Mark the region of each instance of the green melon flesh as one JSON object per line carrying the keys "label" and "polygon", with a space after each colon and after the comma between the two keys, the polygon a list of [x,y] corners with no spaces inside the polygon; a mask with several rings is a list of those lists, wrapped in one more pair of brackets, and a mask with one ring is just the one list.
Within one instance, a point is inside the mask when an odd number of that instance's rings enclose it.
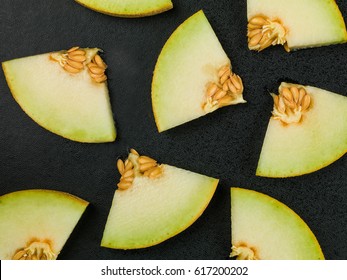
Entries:
{"label": "green melon flesh", "polygon": [[248,19],[258,15],[264,15],[272,19],[280,19],[288,31],[286,38],[290,49],[296,49],[320,46],[347,42],[347,35],[345,23],[340,11],[334,0],[247,0],[247,9]]}
{"label": "green melon flesh", "polygon": [[[217,37],[203,12],[199,11],[188,19],[178,27],[170,37],[162,49],[155,67],[152,85],[152,105],[155,119],[159,132],[166,130],[200,117],[207,114],[202,107],[207,85],[210,82],[218,82],[217,70],[226,65],[230,65],[230,61],[223,49]],[[239,102],[244,102],[244,100],[239,100]]]}
{"label": "green melon flesh", "polygon": [[245,246],[253,248],[257,259],[266,260],[319,260],[324,259],[324,255],[316,238],[306,223],[291,209],[282,203],[268,196],[258,192],[239,188],[231,188],[231,217],[232,239],[232,245],[237,247],[241,246]]}
{"label": "green melon flesh", "polygon": [[[2,62],[2,65],[9,87],[15,99],[21,107],[34,121],[46,129],[56,134],[75,141],[95,143],[100,142],[111,142],[115,140],[116,132],[108,94],[107,83],[102,83],[98,84],[92,80],[88,73],[87,66],[82,72],[75,74],[71,74],[67,72],[60,66],[58,62],[52,60],[49,53]],[[98,51],[98,49],[84,49],[87,53],[87,64],[91,59]]]}
{"label": "green melon flesh", "polygon": [[203,212],[209,203],[214,193],[219,180],[167,165],[162,165],[164,171],[162,177],[155,179],[150,179],[146,177],[136,177],[132,186],[126,190],[116,190],[102,239],[101,246],[118,249],[132,249],[143,248],[155,245],[164,241],[188,228]]}
{"label": "green melon flesh", "polygon": [[74,0],[77,2],[86,7],[99,12],[114,16],[125,17],[140,17],[149,16],[157,14],[164,12],[173,8],[172,0]]}
{"label": "green melon flesh", "polygon": [[[285,177],[296,176],[313,172],[330,164],[344,155],[347,151],[347,97],[306,85],[305,90],[310,94],[313,101],[312,108],[306,113],[302,122],[297,124],[284,125],[278,120],[271,118],[269,122],[260,156],[256,173],[258,176],[271,177]],[[291,86],[291,84],[282,83],[281,87],[286,86]]]}
{"label": "green melon flesh", "polygon": [[66,193],[48,190],[25,190],[11,193],[0,196],[0,259],[3,260],[11,259],[18,249],[26,247],[31,240],[38,239],[42,241],[49,240],[53,252],[58,255],[88,205],[88,202]]}

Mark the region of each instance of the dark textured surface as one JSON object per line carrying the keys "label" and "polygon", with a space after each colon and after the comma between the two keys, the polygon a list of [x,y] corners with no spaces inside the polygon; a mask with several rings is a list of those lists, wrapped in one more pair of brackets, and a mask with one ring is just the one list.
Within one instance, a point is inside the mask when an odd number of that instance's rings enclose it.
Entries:
{"label": "dark textured surface", "polygon": [[[115,18],[91,11],[70,0],[55,1],[51,0],[0,0],[0,61],[63,49],[76,45],[103,48],[104,58],[109,67],[108,71],[110,95],[118,132],[117,142],[106,144],[81,144],[64,139],[45,130],[36,124],[21,110],[12,97],[1,72],[0,81],[0,195],[20,189],[43,188],[65,191],[90,201],[90,206],[60,254],[60,259],[228,259],[230,248],[230,208],[229,187],[238,186],[264,192],[285,203],[300,215],[309,225],[319,241],[327,259],[347,259],[347,156],[343,157],[331,165],[315,173],[290,179],[273,179],[259,178],[254,175],[272,105],[268,90],[276,90],[281,80],[288,80],[323,88],[346,95],[347,81],[346,55],[347,44],[298,51],[289,54],[279,47],[269,49],[259,54],[248,51],[246,44],[246,1],[194,1],[174,0],[174,9],[161,15],[140,19]],[[152,248],[128,251],[106,249],[99,246],[116,184],[119,179],[115,164],[118,157],[125,157],[130,146],[163,162],[221,179],[217,192],[202,217],[188,229],[177,236]],[[243,77],[245,88],[244,96],[249,103],[222,109],[207,116],[161,134],[157,133],[152,112],[150,96],[152,73],[160,50],[171,33],[180,23],[199,9],[203,9],[232,62],[234,71]],[[347,15],[347,2],[339,0],[338,3],[346,21]]]}

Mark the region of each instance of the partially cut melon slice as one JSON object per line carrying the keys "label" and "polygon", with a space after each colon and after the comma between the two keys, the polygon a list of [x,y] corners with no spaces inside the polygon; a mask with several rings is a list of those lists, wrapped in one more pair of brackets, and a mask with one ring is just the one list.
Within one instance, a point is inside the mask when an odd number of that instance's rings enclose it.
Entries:
{"label": "partially cut melon slice", "polygon": [[256,173],[258,176],[271,177],[285,177],[296,176],[313,172],[330,164],[345,154],[347,150],[347,97],[313,87],[294,84],[282,83],[279,89],[280,95],[273,95],[274,101],[274,106],[273,115],[269,122],[260,156]]}
{"label": "partially cut melon slice", "polygon": [[7,61],[2,63],[7,82],[14,98],[25,112],[37,123],[51,132],[75,141],[95,143],[100,142],[111,142],[115,140],[116,132],[107,87],[105,71],[106,65],[98,54],[99,49],[95,48],[82,49],[75,47],[67,51],[54,52]]}
{"label": "partially cut melon slice", "polygon": [[347,42],[347,35],[345,23],[340,11],[334,0],[247,0],[248,28],[248,43],[249,49],[260,51],[272,45],[282,44],[287,51],[304,48],[314,47]]}
{"label": "partially cut melon slice", "polygon": [[245,102],[242,95],[243,91],[243,86],[241,78],[231,71],[231,63],[206,17],[201,10],[188,19],[178,27],[170,37],[162,49],[155,67],[152,84],[152,104],[155,119],[159,132],[166,130],[200,117],[216,110],[221,107],[234,104]]}
{"label": "partially cut melon slice", "polygon": [[267,195],[254,191],[237,188],[231,188],[231,221],[232,243],[232,252],[230,256],[240,260],[308,260],[320,260],[324,259],[324,255],[316,238],[306,223],[292,210],[282,203]]}
{"label": "partially cut melon slice", "polygon": [[7,260],[12,259],[17,260],[33,260],[37,259],[46,260],[52,260],[56,259],[80,218],[88,205],[88,202],[64,192],[37,189],[39,190],[30,190],[18,191],[0,196],[0,260]]}
{"label": "partially cut melon slice", "polygon": [[117,164],[119,170],[122,175],[121,179],[113,199],[112,205],[102,239],[101,246],[118,249],[132,249],[143,248],[155,245],[168,239],[188,228],[203,212],[209,203],[216,189],[218,183],[217,179],[212,178],[164,164],[159,165],[155,160],[145,156],[139,156],[135,150],[131,150],[128,159],[124,162],[120,159]]}
{"label": "partially cut melon slice", "polygon": [[164,12],[173,8],[172,0],[74,0],[77,2],[86,7],[99,12],[110,15],[114,16],[123,17],[142,17],[149,16],[157,14]]}

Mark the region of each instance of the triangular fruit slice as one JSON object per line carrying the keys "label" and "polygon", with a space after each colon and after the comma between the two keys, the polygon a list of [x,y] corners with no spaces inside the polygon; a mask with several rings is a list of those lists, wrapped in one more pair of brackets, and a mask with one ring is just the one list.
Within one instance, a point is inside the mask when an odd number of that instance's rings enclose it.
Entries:
{"label": "triangular fruit slice", "polygon": [[55,260],[72,232],[87,206],[88,202],[66,193],[57,191],[37,189],[39,190],[30,190],[18,191],[0,196],[0,260],[10,259],[19,260]]}
{"label": "triangular fruit slice", "polygon": [[232,251],[230,256],[240,260],[254,260],[258,259],[263,260],[319,260],[324,259],[324,255],[316,238],[306,223],[292,210],[282,203],[267,195],[254,191],[237,188],[231,188],[231,221],[232,243]]}
{"label": "triangular fruit slice", "polygon": [[86,7],[99,12],[110,15],[114,16],[125,17],[142,17],[149,16],[157,14],[164,12],[173,8],[172,0],[74,0],[77,2]]}
{"label": "triangular fruit slice", "polygon": [[259,160],[256,173],[258,176],[271,177],[287,177],[296,176],[313,172],[330,164],[345,154],[347,150],[347,97],[323,90],[315,87],[292,84],[282,83],[279,89],[279,95],[273,95],[274,101],[274,108],[268,126]]}
{"label": "triangular fruit slice", "polygon": [[95,143],[100,142],[111,142],[115,140],[116,132],[108,92],[105,73],[106,65],[98,54],[99,48],[87,48],[83,49],[75,47],[68,50],[32,56],[3,62],[2,66],[10,89],[15,99],[25,112],[37,123],[51,132],[75,141]]}
{"label": "triangular fruit slice", "polygon": [[340,11],[335,1],[331,0],[318,1],[316,0],[247,0],[248,28],[248,43],[249,49],[253,50],[260,51],[272,45],[280,44],[284,46],[287,51],[304,48],[314,47],[347,42],[347,35],[345,23]]}
{"label": "triangular fruit slice", "polygon": [[125,162],[119,159],[117,163],[118,169],[122,176],[119,183],[113,199],[112,205],[102,239],[101,246],[118,249],[132,249],[143,248],[155,245],[164,241],[178,234],[190,226],[203,212],[209,203],[216,189],[218,183],[217,179],[212,178],[164,164],[159,164],[153,159],[146,156],[140,156],[133,148]]}
{"label": "triangular fruit slice", "polygon": [[152,85],[152,104],[155,119],[159,132],[163,131],[200,117],[218,109],[224,106],[245,102],[242,95],[243,91],[243,85],[240,77],[231,71],[231,63],[202,10],[189,18],[176,29],[164,46],[160,54],[155,67]]}

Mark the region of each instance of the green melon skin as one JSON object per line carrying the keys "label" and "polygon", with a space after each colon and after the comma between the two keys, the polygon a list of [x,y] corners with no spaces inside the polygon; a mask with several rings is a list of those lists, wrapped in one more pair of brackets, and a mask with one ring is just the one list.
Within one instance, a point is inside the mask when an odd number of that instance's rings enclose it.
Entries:
{"label": "green melon skin", "polygon": [[290,50],[328,45],[347,42],[347,35],[345,23],[342,15],[334,0],[247,0],[247,14],[249,19],[257,15],[264,15],[273,19],[279,18],[287,29],[288,33],[286,37],[288,46]]}
{"label": "green melon skin", "polygon": [[[217,73],[220,68],[231,63],[206,17],[203,11],[198,11],[179,26],[170,37],[165,44],[158,58],[154,71],[152,83],[152,106],[156,124],[159,132],[164,131],[198,118],[207,114],[202,105],[205,95],[208,83],[213,82],[218,83],[219,79]],[[245,102],[243,99],[237,102]]]}
{"label": "green melon skin", "polygon": [[92,10],[113,16],[133,18],[137,17],[141,17],[150,16],[164,12],[169,10],[173,8],[172,0],[74,0],[78,3]]}
{"label": "green melon skin", "polygon": [[[81,142],[90,143],[113,142],[116,137],[116,131],[106,83],[99,84],[92,81],[86,68],[81,73],[71,74],[65,71],[57,62],[50,59],[50,53],[21,58],[8,61],[2,63],[3,70],[9,87],[14,98],[26,114],[30,116],[37,124],[54,133],[70,140]],[[91,58],[100,50],[95,49],[84,49],[87,53],[87,59],[86,63],[90,62]]]}
{"label": "green melon skin", "polygon": [[[305,86],[307,93],[311,95],[312,103],[312,108],[305,114],[302,122],[297,124],[284,125],[278,120],[271,118],[269,122],[263,145],[257,167],[256,175],[266,177],[289,177],[302,175],[316,171],[332,163],[344,155],[347,151],[347,97],[340,95],[321,89],[309,86]],[[293,86],[293,84],[282,83],[281,87],[286,86],[286,87]]]}
{"label": "green melon skin", "polygon": [[238,188],[231,188],[231,218],[232,246],[246,245],[255,249],[257,259],[264,260],[323,260],[324,256],[317,239],[308,226],[294,211],[282,203],[267,195],[254,191]]}
{"label": "green melon skin", "polygon": [[26,247],[32,239],[49,240],[53,251],[57,257],[88,205],[88,202],[64,192],[39,189],[34,190],[28,190],[18,191],[0,196],[0,260],[10,260],[19,248]]}
{"label": "green melon skin", "polygon": [[209,203],[216,189],[218,183],[217,179],[212,178],[185,170],[167,165],[163,165],[163,176],[153,180],[146,177],[135,177],[133,184],[128,190],[116,190],[100,246],[117,249],[138,249],[152,246],[162,242],[178,234],[190,226],[203,212]]}

